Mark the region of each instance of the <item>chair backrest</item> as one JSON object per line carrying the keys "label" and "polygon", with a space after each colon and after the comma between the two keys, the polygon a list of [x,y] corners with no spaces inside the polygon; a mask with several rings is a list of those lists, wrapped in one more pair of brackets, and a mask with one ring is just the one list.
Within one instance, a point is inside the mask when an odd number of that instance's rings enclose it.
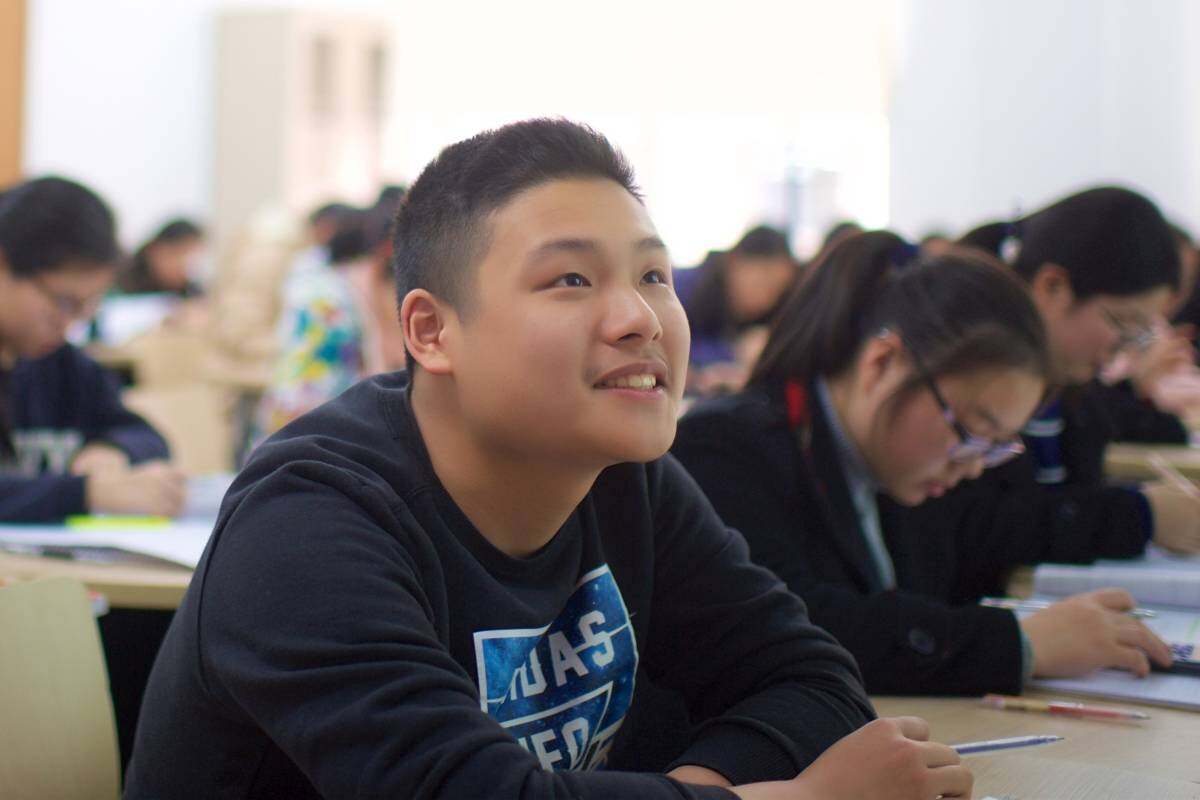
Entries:
{"label": "chair backrest", "polygon": [[227,472],[233,468],[234,438],[233,399],[229,391],[203,383],[164,387],[133,387],[124,392],[122,398],[127,407],[144,418],[162,434],[171,449],[172,461],[190,476]]}
{"label": "chair backrest", "polygon": [[81,583],[64,578],[0,586],[0,795],[7,800],[117,798],[120,790],[119,757],[108,680],[93,610]]}

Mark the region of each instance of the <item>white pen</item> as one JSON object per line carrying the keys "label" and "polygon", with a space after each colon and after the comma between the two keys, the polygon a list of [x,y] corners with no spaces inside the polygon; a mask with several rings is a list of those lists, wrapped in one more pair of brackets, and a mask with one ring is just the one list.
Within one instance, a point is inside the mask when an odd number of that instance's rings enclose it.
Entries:
{"label": "white pen", "polygon": [[960,755],[967,755],[998,750],[1040,745],[1061,741],[1063,737],[1055,735],[1036,735],[1005,738],[993,740],[956,744],[951,747]]}

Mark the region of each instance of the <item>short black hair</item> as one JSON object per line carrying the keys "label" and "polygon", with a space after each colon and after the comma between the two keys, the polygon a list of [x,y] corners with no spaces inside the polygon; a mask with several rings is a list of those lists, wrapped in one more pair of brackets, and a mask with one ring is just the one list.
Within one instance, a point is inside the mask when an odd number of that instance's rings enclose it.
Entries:
{"label": "short black hair", "polygon": [[115,266],[121,253],[116,237],[114,216],[105,202],[96,194],[81,184],[57,176],[45,176],[26,181],[0,193],[0,252],[14,276],[27,277],[57,269],[69,263],[96,268]]}
{"label": "short black hair", "polygon": [[162,225],[146,244],[177,242],[184,240],[203,238],[205,232],[199,224],[188,218],[178,217],[169,220]]}
{"label": "short black hair", "polygon": [[329,202],[318,207],[311,212],[308,218],[309,225],[314,225],[319,223],[328,219],[336,221],[346,214],[355,211],[354,207],[344,202]]}
{"label": "short black hair", "polygon": [[612,180],[641,201],[630,165],[603,135],[584,125],[561,119],[533,119],[489,130],[445,148],[422,172],[405,196],[393,228],[393,260],[399,303],[412,289],[425,289],[462,312],[469,303],[467,290],[470,270],[485,251],[489,240],[486,217],[521,192],[558,179],[595,178]]}
{"label": "short black hair", "polygon": [[748,230],[734,246],[731,252],[738,256],[754,258],[767,258],[792,257],[790,246],[787,235],[778,229],[765,225],[759,225]]}

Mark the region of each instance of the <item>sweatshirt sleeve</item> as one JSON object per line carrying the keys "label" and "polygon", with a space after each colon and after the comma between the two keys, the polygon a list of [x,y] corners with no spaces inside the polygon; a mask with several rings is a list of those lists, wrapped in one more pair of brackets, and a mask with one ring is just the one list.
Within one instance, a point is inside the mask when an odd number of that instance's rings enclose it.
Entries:
{"label": "sweatshirt sleeve", "polygon": [[123,405],[113,378],[105,369],[77,349],[74,356],[82,385],[89,400],[86,406],[83,430],[85,443],[102,442],[113,445],[125,452],[133,463],[169,457],[169,450],[165,440],[151,425]]}
{"label": "sweatshirt sleeve", "polygon": [[57,522],[70,515],[85,513],[85,477],[51,473],[32,477],[0,474],[0,522],[11,523]]}
{"label": "sweatshirt sleeve", "polygon": [[743,537],[723,524],[690,476],[668,455],[650,473],[657,530],[651,636],[645,662],[650,679],[683,693],[694,720],[701,723],[691,744],[674,763],[700,765],[718,771],[736,785],[756,780],[791,779],[834,743],[874,717],[852,656],[828,634],[810,622],[803,603],[766,570],[751,563]]}
{"label": "sweatshirt sleeve", "polygon": [[258,484],[217,533],[205,571],[199,614],[200,678],[219,703],[249,717],[326,797],[403,797],[423,800],[486,797],[498,800],[531,800],[550,797],[732,800],[733,794],[717,787],[688,787],[659,774],[548,771],[483,710],[473,682],[443,644],[448,620],[434,618],[438,594],[447,590],[432,549],[403,509],[384,510],[382,500],[368,504],[351,498],[355,490],[303,477],[292,467]]}
{"label": "sweatshirt sleeve", "polygon": [[828,631],[855,656],[869,692],[883,694],[978,694],[990,691],[1018,692],[1023,678],[1020,631],[1013,614],[1004,610],[971,606],[957,608],[913,592],[897,591],[864,594],[855,586],[822,572],[816,553],[829,553],[825,524],[816,509],[806,509],[798,500],[800,476],[769,459],[751,439],[723,434],[708,436],[694,426],[692,435],[676,442],[676,451],[703,488],[725,522],[745,534],[753,560],[769,569],[806,603],[813,622]]}

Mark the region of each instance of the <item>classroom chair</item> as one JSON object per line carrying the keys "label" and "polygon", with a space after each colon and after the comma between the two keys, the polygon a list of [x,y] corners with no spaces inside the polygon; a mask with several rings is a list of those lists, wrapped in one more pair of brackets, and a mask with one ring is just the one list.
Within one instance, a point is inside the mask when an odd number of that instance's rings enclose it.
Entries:
{"label": "classroom chair", "polygon": [[190,477],[232,471],[234,463],[234,399],[230,392],[222,388],[202,383],[158,387],[133,387],[123,392],[122,399],[127,407],[144,418],[162,434],[171,449],[172,461]]}
{"label": "classroom chair", "polygon": [[39,581],[0,586],[0,630],[4,639],[0,651],[0,794],[7,800],[118,798],[120,787],[117,741],[109,687],[94,614],[82,584],[64,577]]}

